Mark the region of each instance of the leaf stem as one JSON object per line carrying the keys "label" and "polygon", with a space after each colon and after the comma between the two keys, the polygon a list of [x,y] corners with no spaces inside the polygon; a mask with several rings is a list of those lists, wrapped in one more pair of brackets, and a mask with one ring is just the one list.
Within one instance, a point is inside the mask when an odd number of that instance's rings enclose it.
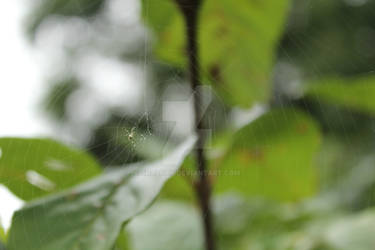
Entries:
{"label": "leaf stem", "polygon": [[206,250],[216,250],[214,237],[212,211],[210,202],[211,200],[211,185],[208,177],[207,164],[204,148],[205,142],[204,127],[205,129],[203,116],[201,108],[202,100],[202,94],[199,90],[200,84],[200,65],[198,55],[197,35],[198,31],[199,11],[203,0],[176,0],[177,3],[185,18],[187,46],[187,51],[189,63],[189,73],[191,88],[193,93],[194,111],[194,122],[196,133],[198,137],[195,153],[196,162],[199,175],[199,178],[196,187],[196,192],[200,207],[204,226],[205,240],[205,246]]}

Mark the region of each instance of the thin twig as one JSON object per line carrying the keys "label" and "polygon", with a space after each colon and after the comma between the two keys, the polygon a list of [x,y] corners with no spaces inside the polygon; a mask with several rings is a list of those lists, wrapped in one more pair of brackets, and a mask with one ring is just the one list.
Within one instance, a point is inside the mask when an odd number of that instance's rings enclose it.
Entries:
{"label": "thin twig", "polygon": [[176,0],[185,18],[187,46],[187,51],[189,62],[189,70],[191,87],[193,94],[195,119],[194,117],[195,124],[195,128],[198,138],[195,153],[196,162],[199,174],[199,179],[196,188],[196,193],[200,204],[203,222],[204,224],[205,242],[206,250],[215,250],[215,243],[213,225],[212,212],[210,203],[211,199],[211,185],[208,177],[207,164],[204,148],[205,143],[204,128],[204,121],[201,109],[202,99],[201,93],[198,89],[200,85],[200,68],[198,54],[197,38],[198,28],[199,11],[201,4],[201,0]]}

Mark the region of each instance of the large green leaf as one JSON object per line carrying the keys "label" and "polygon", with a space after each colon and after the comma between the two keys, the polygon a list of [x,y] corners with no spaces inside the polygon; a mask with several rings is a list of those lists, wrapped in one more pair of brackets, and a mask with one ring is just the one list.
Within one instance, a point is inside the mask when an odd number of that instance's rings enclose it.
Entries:
{"label": "large green leaf", "polygon": [[[213,85],[222,97],[231,104],[249,107],[255,102],[260,102],[269,100],[271,90],[270,86],[271,72],[274,56],[275,48],[284,25],[284,21],[289,8],[289,0],[238,0],[234,3],[230,0],[205,0],[202,8],[199,29],[200,35],[199,40],[201,61],[205,80]],[[186,56],[183,20],[173,0],[143,0],[143,15],[147,23],[153,30],[156,35],[157,43],[154,51],[161,59],[179,66],[184,66],[186,62]]]}
{"label": "large green leaf", "polygon": [[310,82],[306,88],[306,94],[317,101],[327,102],[328,103],[341,106],[363,112],[375,114],[375,76],[364,76],[362,77],[351,78],[335,77],[331,77]]}
{"label": "large green leaf", "polygon": [[16,195],[22,199],[28,200],[48,194],[72,186],[81,182],[100,173],[100,168],[94,159],[84,152],[70,148],[55,141],[50,139],[32,139],[10,138],[0,138],[0,148],[1,152],[0,161],[0,182],[6,186]]}
{"label": "large green leaf", "polygon": [[313,160],[320,143],[320,134],[316,124],[309,116],[297,110],[291,109],[276,109],[265,114],[253,122],[236,132],[232,139],[233,141],[231,147],[222,159],[215,161],[213,165],[219,169],[217,180],[215,184],[215,191],[220,192],[231,190],[238,190],[247,195],[258,195],[283,200],[295,200],[313,194],[316,187],[316,171],[313,166]]}
{"label": "large green leaf", "polygon": [[174,175],[186,156],[192,150],[195,140],[190,138],[167,157],[153,163],[140,163],[116,170],[60,194],[51,196],[28,205],[14,215],[9,237],[9,250],[16,250],[107,250],[113,247],[123,225],[136,215],[148,207],[157,195],[167,179]]}

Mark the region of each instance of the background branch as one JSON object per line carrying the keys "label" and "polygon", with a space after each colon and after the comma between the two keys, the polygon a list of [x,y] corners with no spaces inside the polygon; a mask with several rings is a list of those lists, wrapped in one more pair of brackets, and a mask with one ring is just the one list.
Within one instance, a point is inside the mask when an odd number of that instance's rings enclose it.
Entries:
{"label": "background branch", "polygon": [[199,173],[199,179],[196,186],[196,193],[200,204],[203,222],[204,224],[205,240],[206,250],[215,250],[215,245],[212,214],[210,202],[211,198],[211,185],[208,178],[207,163],[204,148],[205,144],[204,125],[204,119],[201,108],[202,100],[202,96],[199,89],[200,83],[200,67],[198,55],[197,37],[198,29],[199,12],[202,0],[176,0],[185,18],[187,46],[187,51],[189,62],[189,72],[191,88],[193,93],[195,129],[198,136],[198,140],[195,152],[196,162]]}

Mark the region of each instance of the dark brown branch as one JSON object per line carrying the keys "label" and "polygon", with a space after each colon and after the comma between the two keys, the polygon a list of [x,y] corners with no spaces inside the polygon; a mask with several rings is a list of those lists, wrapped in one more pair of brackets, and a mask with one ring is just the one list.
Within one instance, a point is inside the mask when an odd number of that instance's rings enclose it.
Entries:
{"label": "dark brown branch", "polygon": [[197,37],[198,29],[199,10],[201,5],[201,0],[176,0],[176,1],[182,12],[185,18],[187,46],[187,51],[189,62],[189,72],[191,87],[193,94],[195,119],[195,129],[198,136],[198,139],[195,152],[196,162],[199,173],[199,179],[196,188],[196,193],[200,204],[204,228],[206,250],[215,250],[215,243],[213,225],[212,212],[210,203],[211,199],[211,185],[208,178],[207,163],[204,148],[205,143],[204,126],[204,122],[203,115],[201,110],[202,98],[200,90],[198,89],[200,85],[200,67],[198,55]]}

